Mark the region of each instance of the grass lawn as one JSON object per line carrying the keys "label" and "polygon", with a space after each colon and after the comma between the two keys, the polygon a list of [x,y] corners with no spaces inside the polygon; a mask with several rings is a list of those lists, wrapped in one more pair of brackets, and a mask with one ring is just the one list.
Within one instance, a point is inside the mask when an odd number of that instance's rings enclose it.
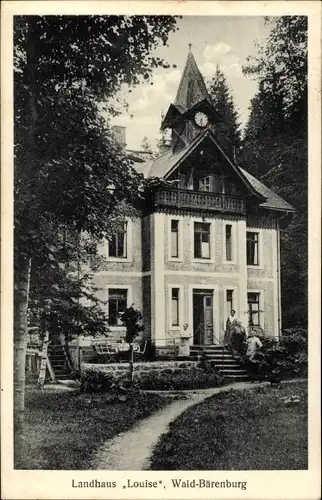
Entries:
{"label": "grass lawn", "polygon": [[81,394],[74,392],[42,392],[35,389],[26,391],[25,428],[24,432],[25,442],[19,458],[16,463],[16,468],[23,469],[47,469],[51,470],[62,469],[66,470],[88,469],[93,452],[106,440],[130,428],[139,420],[146,417],[172,400],[158,395],[150,394],[141,394],[124,402],[119,401],[110,402],[104,394],[98,395]]}
{"label": "grass lawn", "polygon": [[[296,470],[308,468],[307,444],[307,386],[305,382],[297,382],[283,385],[280,389],[268,386],[242,391],[223,392],[187,410],[171,425],[169,433],[162,436],[155,450],[151,464],[151,470]],[[282,397],[292,395],[300,395],[300,403],[293,406],[285,405]]]}

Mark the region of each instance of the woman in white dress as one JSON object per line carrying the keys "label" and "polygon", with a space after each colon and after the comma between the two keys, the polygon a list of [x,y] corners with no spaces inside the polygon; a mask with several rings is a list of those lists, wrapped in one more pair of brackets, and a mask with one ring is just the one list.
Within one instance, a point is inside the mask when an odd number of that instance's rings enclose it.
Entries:
{"label": "woman in white dress", "polygon": [[190,339],[192,335],[191,334],[188,329],[189,324],[185,323],[183,326],[183,330],[181,333],[180,338],[180,342],[179,347],[178,356],[183,357],[189,357],[190,353]]}

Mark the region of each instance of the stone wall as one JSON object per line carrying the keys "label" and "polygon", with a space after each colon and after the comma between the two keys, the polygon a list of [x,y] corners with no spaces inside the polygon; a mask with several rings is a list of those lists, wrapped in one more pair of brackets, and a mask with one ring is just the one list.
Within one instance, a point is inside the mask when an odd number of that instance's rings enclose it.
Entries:
{"label": "stone wall", "polygon": [[[187,371],[193,367],[197,366],[197,361],[157,361],[155,362],[139,362],[134,364],[134,370],[133,374],[134,380],[139,380],[141,377],[149,374],[153,375],[168,375],[172,373],[184,372]],[[101,373],[112,374],[117,379],[123,379],[126,377],[129,370],[129,364],[125,363],[113,364],[115,363],[105,364],[82,363],[82,371],[93,370]]]}

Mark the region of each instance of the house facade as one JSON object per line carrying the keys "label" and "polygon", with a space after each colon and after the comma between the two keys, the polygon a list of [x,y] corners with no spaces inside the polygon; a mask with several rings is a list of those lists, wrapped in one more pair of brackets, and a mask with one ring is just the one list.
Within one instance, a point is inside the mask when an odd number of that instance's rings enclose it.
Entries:
{"label": "house facade", "polygon": [[245,327],[262,328],[267,335],[278,336],[281,330],[280,241],[280,233],[294,211],[293,207],[235,163],[229,150],[220,140],[221,120],[209,95],[192,53],[189,52],[175,101],[169,108],[161,125],[166,137],[159,155],[155,157],[145,156],[135,163],[135,168],[147,178],[159,178],[168,181],[164,186],[154,189],[140,217],[126,219],[112,239],[103,243],[100,250],[106,258],[93,279],[99,295],[107,304],[110,335],[117,339],[125,334],[118,315],[128,306],[132,304],[143,312],[144,336],[158,346],[165,346],[177,341],[184,324],[188,323],[193,345],[217,344],[223,341],[226,321],[232,308]]}

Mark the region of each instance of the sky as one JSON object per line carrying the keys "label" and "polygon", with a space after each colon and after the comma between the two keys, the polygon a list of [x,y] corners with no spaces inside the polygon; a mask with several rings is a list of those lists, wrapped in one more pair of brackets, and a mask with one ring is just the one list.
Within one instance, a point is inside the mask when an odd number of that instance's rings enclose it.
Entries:
{"label": "sky", "polygon": [[169,106],[174,100],[189,50],[189,43],[192,43],[192,52],[199,68],[205,80],[211,79],[218,64],[225,75],[233,96],[243,127],[248,119],[250,101],[257,91],[257,83],[248,76],[242,75],[242,67],[246,62],[247,56],[256,55],[257,50],[253,41],[263,42],[268,34],[268,28],[264,25],[264,17],[252,16],[185,16],[177,22],[179,30],[169,36],[168,47],[158,47],[154,53],[170,64],[170,69],[156,69],[153,73],[153,85],[143,82],[129,93],[127,88],[122,90],[121,97],[125,99],[129,106],[122,114],[111,121],[111,125],[121,125],[126,127],[126,143],[128,149],[141,149],[142,139],[146,136],[154,150],[160,136],[161,112],[166,113]]}

